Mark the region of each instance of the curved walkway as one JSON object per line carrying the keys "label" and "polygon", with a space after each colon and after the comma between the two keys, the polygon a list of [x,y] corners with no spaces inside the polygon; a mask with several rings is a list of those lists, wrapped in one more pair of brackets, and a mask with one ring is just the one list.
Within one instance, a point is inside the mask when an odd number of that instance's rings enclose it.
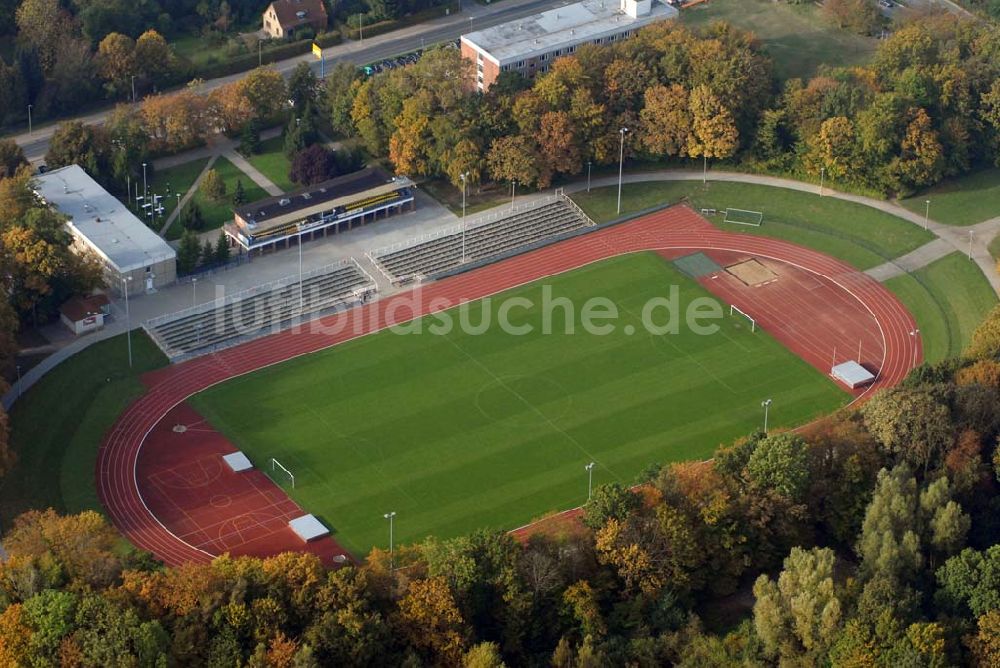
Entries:
{"label": "curved walkway", "polygon": [[674,207],[627,223],[603,229],[440,281],[293,329],[148,374],[143,380],[151,389],[123,412],[100,446],[96,472],[98,493],[113,522],[136,546],[152,552],[168,564],[209,561],[213,555],[176,538],[149,510],[136,483],[136,464],[147,437],[166,413],[192,395],[215,384],[397,324],[442,308],[442,304],[457,305],[617,255],[645,250],[684,249],[728,249],[785,261],[828,278],[866,306],[878,323],[885,353],[875,388],[897,384],[920,358],[919,338],[910,335],[915,325],[911,315],[883,285],[839,260],[788,242],[732,233],[711,228],[687,207]]}

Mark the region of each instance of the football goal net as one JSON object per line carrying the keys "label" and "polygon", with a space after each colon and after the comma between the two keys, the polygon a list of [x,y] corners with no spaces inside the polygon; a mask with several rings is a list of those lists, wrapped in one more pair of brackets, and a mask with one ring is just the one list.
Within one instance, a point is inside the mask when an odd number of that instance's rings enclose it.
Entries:
{"label": "football goal net", "polygon": [[272,473],[279,469],[290,479],[291,486],[294,490],[295,486],[295,478],[293,473],[289,469],[284,466],[276,459],[272,457],[271,461],[272,465]]}
{"label": "football goal net", "polygon": [[724,222],[729,223],[753,226],[760,226],[764,217],[762,212],[731,208],[726,208],[725,213]]}
{"label": "football goal net", "polygon": [[734,316],[738,315],[745,319],[750,323],[752,332],[756,332],[756,321],[751,316],[734,305],[730,305],[730,315]]}

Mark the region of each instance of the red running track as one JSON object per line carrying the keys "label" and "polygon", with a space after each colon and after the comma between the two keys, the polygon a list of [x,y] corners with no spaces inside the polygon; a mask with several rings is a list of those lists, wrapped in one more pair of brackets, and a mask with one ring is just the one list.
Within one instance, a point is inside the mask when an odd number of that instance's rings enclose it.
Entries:
{"label": "red running track", "polygon": [[[149,510],[137,483],[137,465],[144,443],[166,414],[192,395],[212,385],[300,355],[307,354],[466,301],[474,300],[613,256],[652,249],[672,255],[689,252],[732,253],[769,259],[788,264],[819,277],[850,295],[876,321],[883,359],[875,360],[880,374],[873,388],[896,385],[921,358],[920,341],[911,334],[916,325],[905,307],[882,285],[844,263],[815,251],[788,242],[718,230],[686,207],[674,207],[619,225],[587,234],[356,308],[222,351],[147,374],[143,379],[150,390],[125,410],[105,438],[99,452],[96,474],[99,495],[115,525],[137,546],[151,552],[168,564],[208,561],[215,555],[208,550],[198,549],[174,535]],[[795,318],[797,309],[789,306],[784,317]]]}

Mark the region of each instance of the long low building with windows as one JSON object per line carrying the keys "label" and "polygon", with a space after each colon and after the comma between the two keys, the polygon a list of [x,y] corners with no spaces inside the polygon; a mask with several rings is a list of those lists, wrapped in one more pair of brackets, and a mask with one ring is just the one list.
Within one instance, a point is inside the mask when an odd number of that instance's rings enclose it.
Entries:
{"label": "long low building with windows", "polygon": [[125,285],[130,294],[153,291],[176,281],[176,253],[172,247],[131,212],[128,207],[103,188],[78,165],[71,165],[36,176],[33,189],[40,198],[67,218],[66,226],[73,237],[73,248],[75,252],[96,256],[103,265],[106,285],[120,295]]}
{"label": "long low building with windows", "polygon": [[463,57],[473,62],[476,68],[476,85],[478,90],[486,92],[502,72],[514,71],[530,77],[537,73],[545,72],[556,58],[573,54],[581,44],[608,44],[627,39],[642,27],[658,21],[674,19],[679,15],[676,8],[658,0],[585,0],[463,35],[460,44]]}
{"label": "long low building with windows", "polygon": [[329,233],[338,233],[376,220],[414,207],[413,182],[405,176],[392,177],[380,169],[371,167],[292,192],[251,203],[236,209],[233,222],[225,226],[224,230],[232,242],[248,253],[267,251],[289,246],[292,240],[302,238],[311,239],[318,235],[325,236]]}

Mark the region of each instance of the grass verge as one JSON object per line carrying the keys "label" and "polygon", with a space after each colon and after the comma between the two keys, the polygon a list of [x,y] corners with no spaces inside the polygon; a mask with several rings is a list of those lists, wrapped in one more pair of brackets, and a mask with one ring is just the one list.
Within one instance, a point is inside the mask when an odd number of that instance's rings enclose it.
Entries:
{"label": "grass verge", "polygon": [[178,204],[177,192],[183,197],[195,182],[210,158],[198,159],[156,172],[149,184],[150,192],[164,195],[162,202],[164,212],[155,225],[157,232],[162,225],[162,221],[167,220]]}
{"label": "grass verge", "polygon": [[[575,507],[586,500],[586,463],[595,461],[594,484],[612,481],[631,483],[649,463],[708,458],[717,446],[760,426],[760,397],[774,397],[776,425],[794,426],[842,405],[848,397],[836,385],[762,331],[751,335],[742,319],[720,315],[716,334],[699,335],[682,325],[678,334],[649,335],[640,315],[650,299],[667,295],[667,286],[679,286],[678,316],[697,298],[715,299],[654,252],[615,258],[513,290],[463,308],[465,323],[498,323],[501,304],[519,304],[511,324],[533,326],[533,332],[513,335],[494,325],[474,334],[455,327],[445,334],[430,329],[445,321],[440,314],[418,322],[424,331],[403,336],[388,329],[215,386],[192,398],[194,406],[256,462],[275,457],[295,472],[296,487],[288,492],[307,510],[326,520],[342,544],[361,556],[386,541],[384,512],[398,511],[397,539],[406,543],[430,535],[453,537],[480,527],[514,528],[550,509]],[[566,334],[566,309],[543,309],[547,289],[551,299],[566,298],[579,307],[596,295],[610,299],[619,313],[609,334],[588,334],[577,320],[575,334]],[[543,334],[544,311],[549,310],[551,333]],[[529,299],[530,307],[510,299]],[[446,314],[457,324],[455,310]]]}
{"label": "grass verge", "polygon": [[[198,232],[203,232],[218,229],[233,218],[233,207],[232,199],[237,180],[242,181],[247,203],[268,197],[268,194],[249,177],[225,157],[219,157],[213,165],[226,185],[226,195],[218,200],[210,200],[200,190],[194,194],[187,206],[196,203],[201,209],[204,221],[204,227]],[[182,212],[167,231],[166,238],[172,240],[179,239],[183,233],[182,220],[187,211]]]}
{"label": "grass verge", "polygon": [[823,64],[835,67],[864,64],[870,60],[878,41],[842,30],[825,21],[813,3],[793,4],[768,0],[712,0],[706,3],[681,11],[681,22],[693,26],[706,26],[719,21],[724,21],[739,28],[753,32],[762,43],[764,50],[773,58],[775,73],[781,79],[813,76]]}
{"label": "grass verge", "polygon": [[[686,200],[696,209],[713,208],[720,211],[732,207],[764,212],[764,223],[760,228],[722,223],[722,215],[708,218],[716,225],[727,230],[785,239],[826,253],[864,270],[905,254],[934,239],[933,234],[897,217],[863,205],[809,193],[762,185],[725,182],[659,181],[624,185],[622,192],[622,214]],[[573,194],[573,198],[595,221],[603,222],[616,219],[617,187],[607,187]]]}
{"label": "grass verge", "polygon": [[971,225],[997,216],[1000,211],[1000,168],[992,168],[974,172],[954,179],[947,180],[920,194],[900,201],[901,205],[914,212],[924,216],[927,210],[926,200],[930,200],[930,218],[943,224],[959,226]]}
{"label": "grass verge", "polygon": [[977,265],[960,252],[954,252],[915,272],[887,280],[884,284],[899,297],[916,319],[924,347],[924,356],[927,361],[936,362],[960,354],[969,341],[972,332],[997,302],[997,297]]}
{"label": "grass verge", "polygon": [[298,188],[291,180],[289,176],[292,165],[284,153],[284,139],[280,135],[261,142],[260,147],[262,152],[247,157],[248,161],[271,181],[285,192]]}
{"label": "grass verge", "polygon": [[88,509],[102,511],[95,489],[94,476],[97,450],[104,435],[124,408],[145,391],[138,377],[145,372],[165,365],[168,361],[140,328],[132,332],[133,367],[128,365],[126,336],[122,335],[94,344],[60,364],[26,392],[15,404],[11,413],[11,441],[18,458],[16,466],[0,483],[0,521],[7,527],[12,518],[28,509],[54,508],[61,512],[78,512]]}

